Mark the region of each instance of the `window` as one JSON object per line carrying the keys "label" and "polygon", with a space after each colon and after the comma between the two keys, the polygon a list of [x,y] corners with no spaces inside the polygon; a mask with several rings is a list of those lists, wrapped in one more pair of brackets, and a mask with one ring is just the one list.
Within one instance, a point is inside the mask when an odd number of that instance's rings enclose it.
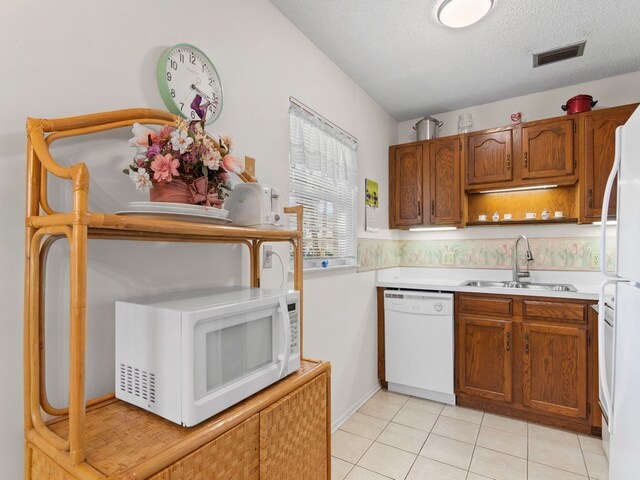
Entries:
{"label": "window", "polygon": [[328,268],[345,265],[356,265],[356,248],[357,140],[318,115],[302,107],[292,100],[290,111],[290,205],[304,205],[303,234],[303,260],[304,268]]}

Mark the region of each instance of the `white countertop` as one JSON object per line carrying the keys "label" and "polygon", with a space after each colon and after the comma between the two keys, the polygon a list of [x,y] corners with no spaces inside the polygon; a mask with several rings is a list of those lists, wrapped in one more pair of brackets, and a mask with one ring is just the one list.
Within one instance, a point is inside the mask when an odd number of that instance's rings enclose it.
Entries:
{"label": "white countertop", "polygon": [[415,289],[433,291],[458,292],[468,292],[494,294],[597,300],[600,284],[604,278],[599,272],[553,271],[532,271],[530,281],[536,283],[549,283],[570,284],[576,288],[577,292],[563,291],[555,291],[524,289],[462,286],[468,280],[508,281],[512,280],[512,270],[473,269],[396,267],[396,268],[377,270],[376,285],[380,287]]}

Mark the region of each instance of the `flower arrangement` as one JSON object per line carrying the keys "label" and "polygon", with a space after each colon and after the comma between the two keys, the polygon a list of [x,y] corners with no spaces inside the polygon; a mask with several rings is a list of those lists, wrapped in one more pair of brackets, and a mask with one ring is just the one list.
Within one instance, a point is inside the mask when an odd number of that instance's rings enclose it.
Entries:
{"label": "flower arrangement", "polygon": [[190,106],[200,118],[189,122],[183,119],[179,120],[176,127],[164,126],[159,132],[136,122],[133,126],[134,137],[128,143],[138,149],[131,165],[123,171],[133,182],[138,190],[149,193],[151,201],[199,204],[221,208],[230,188],[229,179],[229,172],[239,174],[244,171],[244,161],[230,154],[233,146],[232,138],[228,135],[220,136],[217,142],[207,134],[204,128],[208,103],[202,104],[202,98],[197,94]]}

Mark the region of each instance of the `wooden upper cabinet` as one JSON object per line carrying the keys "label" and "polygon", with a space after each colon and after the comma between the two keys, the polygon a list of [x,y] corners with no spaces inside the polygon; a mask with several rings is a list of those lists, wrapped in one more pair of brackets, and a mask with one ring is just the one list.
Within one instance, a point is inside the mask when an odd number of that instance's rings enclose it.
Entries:
{"label": "wooden upper cabinet", "polygon": [[513,181],[513,149],[512,130],[507,130],[492,133],[476,134],[470,134],[468,138],[467,161],[467,185],[492,184],[492,183],[509,182]]}
{"label": "wooden upper cabinet", "polygon": [[[462,196],[463,198],[461,171],[461,158],[462,146],[460,137],[431,141],[429,147],[429,162],[428,177],[425,181],[425,185],[429,184],[428,198],[430,224],[460,224],[462,220]],[[425,198],[425,207],[427,202]]]}
{"label": "wooden upper cabinet", "polygon": [[[601,219],[604,192],[608,177],[614,161],[615,147],[615,129],[626,122],[638,106],[635,104],[598,111],[594,111],[584,115],[580,126],[581,140],[580,148],[583,162],[581,180],[584,184],[582,191],[581,221],[588,222]],[[614,217],[616,213],[617,185],[617,179],[613,186],[610,199],[608,215]]]}
{"label": "wooden upper cabinet", "polygon": [[457,321],[458,325],[456,346],[457,352],[457,379],[459,391],[477,397],[501,401],[508,403],[512,401],[512,361],[513,341],[512,322],[508,320],[496,320],[464,315],[459,315]]}
{"label": "wooden upper cabinet", "polygon": [[572,118],[545,122],[538,122],[522,127],[521,133],[522,143],[522,179],[549,179],[574,175],[574,153],[573,144],[574,122]]}
{"label": "wooden upper cabinet", "polygon": [[578,418],[587,418],[587,388],[588,382],[587,363],[588,355],[587,330],[582,327],[533,324],[524,323],[523,330],[524,352],[522,377],[523,385],[523,405],[533,409],[549,413]]}
{"label": "wooden upper cabinet", "polygon": [[390,147],[389,170],[389,186],[390,228],[406,227],[423,224],[422,192],[423,172],[422,168],[423,158],[423,144],[412,144],[414,145]]}

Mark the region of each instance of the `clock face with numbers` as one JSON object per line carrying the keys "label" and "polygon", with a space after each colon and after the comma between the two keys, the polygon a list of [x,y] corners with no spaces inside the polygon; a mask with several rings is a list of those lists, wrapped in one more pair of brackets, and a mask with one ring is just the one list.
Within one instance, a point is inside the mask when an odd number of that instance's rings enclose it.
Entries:
{"label": "clock face with numbers", "polygon": [[223,94],[220,78],[213,64],[202,51],[190,44],[178,44],[165,50],[158,61],[157,70],[157,81],[161,96],[168,110],[189,120],[198,120],[198,116],[191,106],[193,100],[197,94],[202,98],[201,105],[207,104],[206,121],[207,125],[213,122],[220,116],[223,104]]}

